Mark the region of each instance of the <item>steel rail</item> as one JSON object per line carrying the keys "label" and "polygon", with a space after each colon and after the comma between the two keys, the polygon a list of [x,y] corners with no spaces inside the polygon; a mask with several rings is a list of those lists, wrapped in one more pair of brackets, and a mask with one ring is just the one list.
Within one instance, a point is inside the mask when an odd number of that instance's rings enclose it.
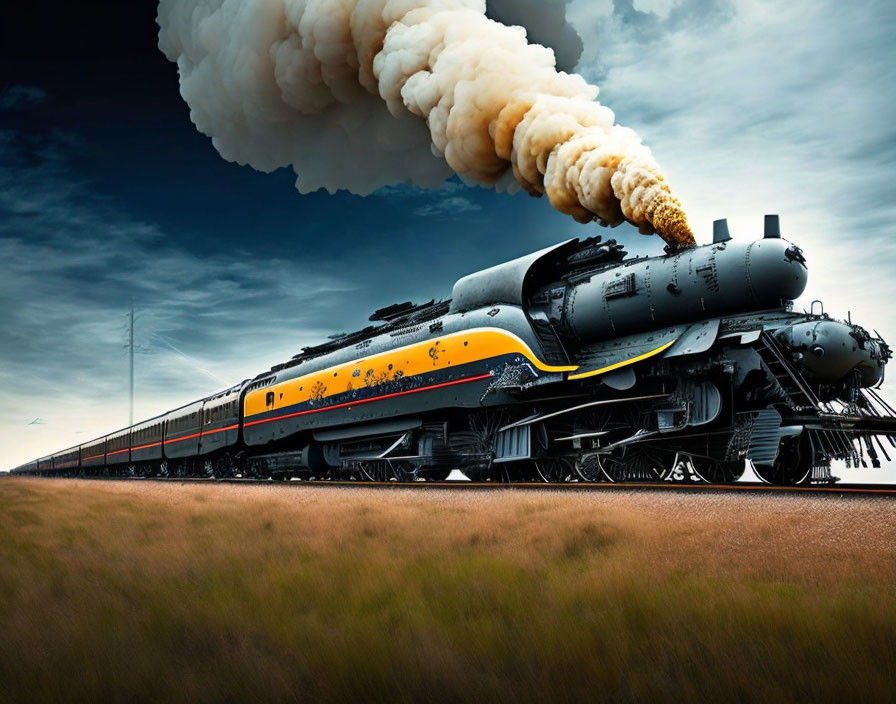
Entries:
{"label": "steel rail", "polygon": [[385,481],[307,480],[303,479],[285,480],[243,478],[140,477],[80,477],[79,480],[94,481],[134,481],[191,484],[246,485],[261,485],[298,488],[304,487],[325,488],[357,488],[425,490],[484,491],[578,491],[582,492],[601,491],[658,491],[694,493],[780,493],[825,495],[890,497],[896,500],[896,484],[815,485],[803,486],[781,486],[755,482],[728,484],[712,484],[673,482],[551,482],[476,482],[457,480],[400,482],[396,481]]}

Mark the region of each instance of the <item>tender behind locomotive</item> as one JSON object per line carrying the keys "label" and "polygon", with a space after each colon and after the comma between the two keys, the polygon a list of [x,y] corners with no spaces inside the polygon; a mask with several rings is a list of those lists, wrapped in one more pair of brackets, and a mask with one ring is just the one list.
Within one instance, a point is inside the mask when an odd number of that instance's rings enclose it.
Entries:
{"label": "tender behind locomotive", "polygon": [[762,480],[774,483],[832,482],[831,461],[877,465],[896,435],[894,412],[876,391],[891,353],[886,343],[856,325],[832,320],[822,312],[793,313],[791,303],[805,288],[808,272],[802,250],[781,238],[776,216],[767,216],[765,237],[753,242],[732,241],[723,220],[716,223],[713,243],[656,257],[627,258],[615,240],[572,240],[459,279],[448,301],[389,306],[370,317],[375,324],[354,334],[337,336],[242,384],[168,414],[19,468],[19,472],[58,475],[171,475],[348,478],[375,480],[441,479],[458,467],[472,478],[605,481],[650,480],[730,482],[742,477],[749,459]]}

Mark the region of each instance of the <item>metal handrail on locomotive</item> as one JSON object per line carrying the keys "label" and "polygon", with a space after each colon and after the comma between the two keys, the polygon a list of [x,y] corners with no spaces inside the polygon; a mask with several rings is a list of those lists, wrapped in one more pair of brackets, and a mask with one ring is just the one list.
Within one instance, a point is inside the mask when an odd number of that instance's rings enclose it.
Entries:
{"label": "metal handrail on locomotive", "polygon": [[396,304],[371,315],[372,325],[356,333],[339,335],[227,390],[152,419],[19,467],[15,473],[49,476],[171,476],[346,479],[373,481],[443,480],[455,469],[476,480],[736,482],[751,463],[760,481],[776,484],[832,483],[831,461],[878,467],[895,443],[896,414],[878,392],[891,351],[883,340],[851,322],[835,321],[822,312],[794,313],[792,301],[803,293],[809,272],[801,248],[781,238],[777,216],[766,216],[764,238],[749,243],[731,239],[725,220],[715,222],[713,243],[651,257],[628,257],[616,240],[574,239],[459,279],[449,300]]}

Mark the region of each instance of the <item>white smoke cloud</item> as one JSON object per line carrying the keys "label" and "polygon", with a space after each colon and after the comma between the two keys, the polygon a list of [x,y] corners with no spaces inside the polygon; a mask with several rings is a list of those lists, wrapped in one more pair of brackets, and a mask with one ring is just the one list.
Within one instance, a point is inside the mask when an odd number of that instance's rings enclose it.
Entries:
{"label": "white smoke cloud", "polygon": [[498,187],[507,184],[508,171],[531,195],[547,194],[553,206],[581,221],[596,219],[611,225],[628,220],[645,232],[659,231],[670,243],[685,244],[693,241],[682,212],[651,155],[633,131],[615,125],[613,112],[596,102],[598,90],[578,75],[557,71],[554,51],[528,42],[526,30],[487,19],[485,0],[161,0],[159,6],[160,48],[179,68],[182,95],[191,107],[191,117],[224,158],[265,171],[292,165],[300,191],[344,188],[363,195],[387,184],[406,183],[433,188],[453,171],[466,181]]}
{"label": "white smoke cloud", "polygon": [[442,159],[432,154],[426,125],[412,119],[395,120],[379,97],[363,89],[357,81],[357,61],[347,23],[349,2],[328,2],[327,14],[314,23],[310,13],[302,23],[306,3],[260,0],[161,0],[158,12],[160,50],[178,65],[181,95],[190,107],[191,119],[201,132],[211,137],[214,146],[223,158],[267,173],[281,167],[292,167],[297,175],[296,188],[304,194],[323,188],[332,193],[340,189],[366,195],[382,186],[407,182],[428,188],[436,187],[452,174]]}

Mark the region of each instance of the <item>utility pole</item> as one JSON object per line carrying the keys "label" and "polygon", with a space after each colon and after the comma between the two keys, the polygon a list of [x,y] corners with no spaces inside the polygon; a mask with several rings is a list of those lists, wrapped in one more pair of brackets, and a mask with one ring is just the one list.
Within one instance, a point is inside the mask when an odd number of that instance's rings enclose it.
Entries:
{"label": "utility pole", "polygon": [[129,409],[129,425],[132,426],[134,422],[134,332],[135,316],[134,301],[132,297],[132,302],[129,321],[129,353],[130,383],[129,396],[130,400]]}

